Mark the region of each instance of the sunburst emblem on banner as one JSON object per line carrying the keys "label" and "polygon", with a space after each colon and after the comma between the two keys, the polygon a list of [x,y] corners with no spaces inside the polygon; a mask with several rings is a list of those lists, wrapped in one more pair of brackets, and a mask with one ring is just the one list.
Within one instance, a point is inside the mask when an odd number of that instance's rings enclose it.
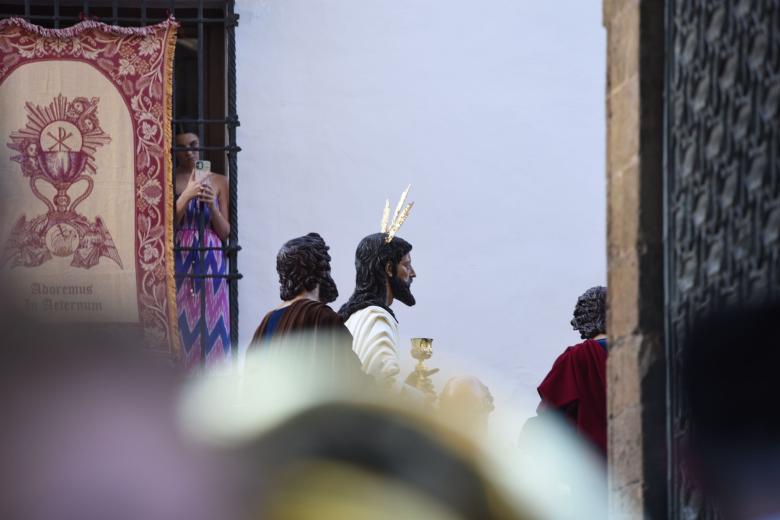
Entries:
{"label": "sunburst emblem on banner", "polygon": [[[30,189],[35,197],[46,205],[48,212],[28,221],[25,214],[18,218],[5,245],[1,263],[16,266],[35,267],[48,261],[54,257],[72,257],[71,266],[88,269],[98,264],[101,257],[109,258],[122,268],[122,262],[114,242],[101,217],[96,215],[94,222],[76,212],[76,208],[92,194],[95,185],[91,177],[97,174],[95,156],[98,148],[111,142],[111,138],[102,130],[98,117],[99,98],[76,97],[71,101],[59,94],[47,105],[39,106],[29,102],[25,104],[27,123],[25,127],[11,134],[8,146],[18,153],[10,159],[20,164],[23,175],[29,179]],[[39,190],[39,182],[49,183],[57,192],[53,197],[48,197]],[[83,190],[74,200],[69,193],[72,187],[84,185]]]}

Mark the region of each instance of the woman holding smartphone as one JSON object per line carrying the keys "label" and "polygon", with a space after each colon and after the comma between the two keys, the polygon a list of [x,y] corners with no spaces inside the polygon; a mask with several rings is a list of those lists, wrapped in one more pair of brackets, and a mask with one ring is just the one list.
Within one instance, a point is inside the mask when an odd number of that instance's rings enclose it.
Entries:
{"label": "woman holding smartphone", "polygon": [[[177,165],[175,179],[176,200],[175,205],[175,245],[179,247],[196,247],[215,248],[203,251],[191,250],[178,251],[175,255],[178,319],[181,338],[183,363],[186,369],[191,370],[200,366],[200,359],[204,357],[206,366],[230,356],[228,285],[226,278],[216,277],[200,278],[180,277],[186,273],[200,275],[225,275],[228,269],[226,257],[220,249],[229,236],[230,226],[228,219],[228,181],[223,175],[215,174],[203,168],[197,168],[199,139],[193,132],[181,132],[176,137],[176,145],[190,149],[177,151]],[[203,223],[203,236],[198,241],[201,219]],[[201,338],[201,329],[205,330],[205,336]],[[203,302],[205,313],[200,312]]]}

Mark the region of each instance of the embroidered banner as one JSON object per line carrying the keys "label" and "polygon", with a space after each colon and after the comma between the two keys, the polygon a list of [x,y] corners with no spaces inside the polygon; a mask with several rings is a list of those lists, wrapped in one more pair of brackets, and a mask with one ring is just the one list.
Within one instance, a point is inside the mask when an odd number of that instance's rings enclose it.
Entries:
{"label": "embroidered banner", "polygon": [[62,30],[44,29],[17,18],[0,20],[0,137],[5,143],[0,154],[0,265],[22,307],[40,317],[67,321],[117,323],[139,326],[150,346],[178,355],[173,264],[171,142],[171,99],[173,56],[178,24],[172,20],[145,28],[120,28],[88,20]]}

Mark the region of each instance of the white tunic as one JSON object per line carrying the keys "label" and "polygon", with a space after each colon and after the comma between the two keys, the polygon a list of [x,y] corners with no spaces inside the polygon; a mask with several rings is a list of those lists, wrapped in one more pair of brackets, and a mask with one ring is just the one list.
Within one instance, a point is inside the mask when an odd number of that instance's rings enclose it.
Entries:
{"label": "white tunic", "polygon": [[394,385],[400,370],[398,358],[398,345],[399,341],[398,324],[391,314],[379,306],[369,306],[352,314],[345,324],[353,336],[353,350],[359,358],[364,372],[375,377],[380,384]]}

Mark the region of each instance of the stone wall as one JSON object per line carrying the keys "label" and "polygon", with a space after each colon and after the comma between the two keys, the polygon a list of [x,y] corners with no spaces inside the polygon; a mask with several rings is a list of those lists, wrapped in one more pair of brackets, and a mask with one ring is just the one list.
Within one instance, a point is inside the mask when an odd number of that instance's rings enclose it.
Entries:
{"label": "stone wall", "polygon": [[610,339],[608,370],[609,463],[610,513],[612,518],[628,518],[632,511],[642,511],[645,518],[666,519],[666,474],[665,359],[664,355],[662,213],[664,26],[664,2],[659,0],[604,0],[604,24],[608,33],[607,112],[608,249],[608,332]]}

